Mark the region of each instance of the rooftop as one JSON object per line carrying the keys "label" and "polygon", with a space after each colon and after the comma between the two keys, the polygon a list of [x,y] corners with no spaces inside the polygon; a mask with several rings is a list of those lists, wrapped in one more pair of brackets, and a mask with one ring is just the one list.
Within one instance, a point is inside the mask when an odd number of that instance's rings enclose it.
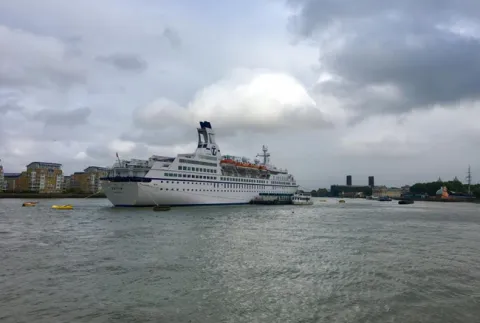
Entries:
{"label": "rooftop", "polygon": [[94,169],[104,171],[110,170],[106,167],[98,166],[89,166],[83,170],[86,172],[89,169]]}
{"label": "rooftop", "polygon": [[40,166],[45,166],[60,167],[63,165],[58,163],[46,162],[35,161],[30,163],[26,166],[28,168],[34,164],[38,164]]}
{"label": "rooftop", "polygon": [[21,174],[22,173],[4,173],[4,177],[13,177],[11,178],[15,177],[19,177]]}

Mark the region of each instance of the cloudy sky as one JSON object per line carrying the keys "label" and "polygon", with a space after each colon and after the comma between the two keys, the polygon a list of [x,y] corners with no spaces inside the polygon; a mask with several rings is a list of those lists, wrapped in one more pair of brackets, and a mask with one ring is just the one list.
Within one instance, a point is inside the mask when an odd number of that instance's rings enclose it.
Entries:
{"label": "cloudy sky", "polygon": [[208,120],[218,132],[217,141],[223,153],[254,157],[264,143],[268,145],[274,163],[291,171],[303,187],[316,188],[344,182],[347,174],[353,175],[353,184],[366,184],[368,175],[375,175],[376,182],[394,186],[457,176],[462,180],[470,163],[476,183],[480,178],[480,26],[478,18],[480,2],[472,0],[449,1],[323,0],[246,0],[242,1],[184,0],[74,0],[1,0],[0,5],[0,156],[6,172],[22,171],[27,163],[36,160],[62,163],[67,174],[90,165],[110,166],[117,151],[122,158],[148,158],[151,154],[168,155],[190,152],[195,148],[197,121]]}

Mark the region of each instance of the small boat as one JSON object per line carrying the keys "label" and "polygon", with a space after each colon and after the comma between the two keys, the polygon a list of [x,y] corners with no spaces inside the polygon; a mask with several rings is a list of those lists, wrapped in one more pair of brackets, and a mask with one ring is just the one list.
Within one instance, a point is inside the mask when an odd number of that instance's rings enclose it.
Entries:
{"label": "small boat", "polygon": [[388,196],[381,196],[383,197],[379,197],[378,200],[379,201],[392,201],[392,199]]}
{"label": "small boat", "polygon": [[345,203],[345,200],[339,200],[339,203]]}
{"label": "small boat", "polygon": [[169,206],[160,206],[158,205],[153,207],[153,211],[168,211],[172,208]]}
{"label": "small boat", "polygon": [[52,205],[52,209],[65,210],[71,210],[73,209],[73,205]]}
{"label": "small boat", "polygon": [[398,204],[403,204],[401,205],[406,204],[414,204],[414,201],[412,200],[400,200],[399,199]]}
{"label": "small boat", "polygon": [[292,197],[292,204],[297,205],[313,205],[313,202],[310,193],[302,193],[296,192]]}
{"label": "small boat", "polygon": [[22,207],[33,207],[39,202],[24,202],[22,205]]}

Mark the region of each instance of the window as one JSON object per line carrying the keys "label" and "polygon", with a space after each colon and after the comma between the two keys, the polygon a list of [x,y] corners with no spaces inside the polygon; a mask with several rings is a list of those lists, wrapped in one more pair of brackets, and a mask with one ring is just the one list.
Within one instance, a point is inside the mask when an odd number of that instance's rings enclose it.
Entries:
{"label": "window", "polygon": [[208,166],[217,167],[217,164],[215,163],[204,162],[200,161],[192,160],[183,159],[179,159],[179,162],[183,163],[199,165],[204,166]]}

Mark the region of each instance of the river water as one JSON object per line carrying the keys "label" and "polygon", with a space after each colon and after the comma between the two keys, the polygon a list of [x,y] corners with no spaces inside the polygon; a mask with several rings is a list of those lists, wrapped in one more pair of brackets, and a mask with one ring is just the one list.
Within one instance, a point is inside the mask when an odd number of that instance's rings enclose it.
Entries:
{"label": "river water", "polygon": [[[315,206],[254,206],[177,208],[167,212],[154,212],[150,209],[115,209],[104,199],[65,200],[41,200],[37,208],[21,207],[22,200],[0,200],[0,322],[272,322],[462,322],[480,322],[480,204],[417,202],[413,205],[399,205],[394,202],[348,200],[344,205],[333,199],[323,202],[317,199]],[[51,210],[50,205],[60,203],[73,203],[75,210]]]}

